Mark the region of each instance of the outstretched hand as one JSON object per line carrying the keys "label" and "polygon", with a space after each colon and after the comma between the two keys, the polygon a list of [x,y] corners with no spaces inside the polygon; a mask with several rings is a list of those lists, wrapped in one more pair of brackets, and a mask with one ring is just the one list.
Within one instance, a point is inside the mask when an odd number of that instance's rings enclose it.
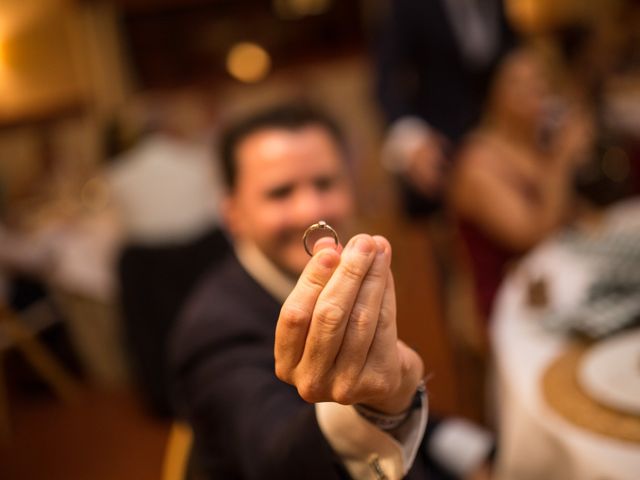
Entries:
{"label": "outstretched hand", "polygon": [[382,412],[392,414],[400,413],[408,408],[423,374],[423,365],[419,355],[397,338],[395,288],[390,266],[391,260],[391,246],[384,237],[361,234],[352,238],[343,249],[334,247],[332,239],[319,239],[314,248],[314,254],[282,308],[276,330],[275,350],[276,374],[282,380],[295,386],[303,399],[311,403],[331,401],[349,405],[359,403]]}

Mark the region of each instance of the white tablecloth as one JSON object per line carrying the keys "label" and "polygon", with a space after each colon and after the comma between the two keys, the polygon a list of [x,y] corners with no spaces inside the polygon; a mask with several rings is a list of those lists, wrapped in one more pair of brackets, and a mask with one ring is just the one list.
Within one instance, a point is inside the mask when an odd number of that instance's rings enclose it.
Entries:
{"label": "white tablecloth", "polygon": [[110,215],[92,217],[69,224],[52,224],[44,226],[31,234],[12,234],[0,232],[0,267],[5,263],[10,267],[34,274],[47,284],[56,304],[63,312],[63,318],[67,321],[70,337],[89,377],[97,383],[103,385],[118,385],[124,383],[128,376],[126,363],[123,351],[120,319],[115,308],[116,296],[115,262],[120,244],[120,232],[117,224]]}
{"label": "white tablecloth", "polygon": [[[550,283],[550,300],[554,305],[569,307],[580,299],[584,292],[584,286],[592,274],[591,265],[576,263],[569,252],[552,240],[537,248],[506,280],[498,297],[492,321],[492,338],[495,355],[499,393],[500,453],[498,464],[498,478],[508,480],[533,479],[556,480],[640,480],[640,445],[599,435],[576,426],[566,420],[549,407],[544,400],[540,386],[543,373],[552,360],[567,347],[567,338],[545,331],[537,320],[541,313],[527,306],[525,297],[528,282],[543,272]],[[633,211],[637,221],[638,203],[625,205],[613,212],[609,219],[630,222],[629,213]]]}
{"label": "white tablecloth", "polygon": [[95,383],[107,386],[124,384],[128,377],[127,366],[122,344],[121,321],[116,309],[116,258],[120,245],[120,233],[111,216],[97,216],[78,223],[69,228],[51,232],[49,246],[55,259],[55,265],[48,277],[48,282],[59,306],[63,309],[69,328],[70,336],[89,376]]}

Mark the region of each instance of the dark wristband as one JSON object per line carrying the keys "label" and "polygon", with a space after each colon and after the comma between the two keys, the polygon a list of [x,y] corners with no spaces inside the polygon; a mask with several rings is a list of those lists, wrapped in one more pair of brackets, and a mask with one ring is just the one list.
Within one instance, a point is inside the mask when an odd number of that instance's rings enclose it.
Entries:
{"label": "dark wristband", "polygon": [[398,414],[392,415],[386,414],[361,404],[355,404],[354,407],[361,416],[379,428],[385,431],[394,430],[403,424],[411,414],[414,411],[422,407],[426,390],[424,381],[421,381],[416,390],[411,404],[408,409]]}

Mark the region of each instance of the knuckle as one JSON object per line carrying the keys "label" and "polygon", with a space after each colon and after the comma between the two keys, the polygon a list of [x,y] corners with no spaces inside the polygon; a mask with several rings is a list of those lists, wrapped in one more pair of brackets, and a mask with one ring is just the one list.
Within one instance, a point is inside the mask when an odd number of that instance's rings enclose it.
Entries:
{"label": "knuckle", "polygon": [[345,277],[350,280],[355,281],[361,281],[367,272],[369,266],[364,259],[349,259],[343,263],[342,268],[342,272]]}
{"label": "knuckle", "polygon": [[275,373],[277,378],[283,382],[291,384],[292,382],[292,377],[290,369],[285,365],[276,356],[275,367]]}
{"label": "knuckle", "polygon": [[357,332],[367,331],[371,324],[373,317],[373,313],[371,308],[361,303],[357,303],[353,308],[349,320],[350,328],[354,328]]}
{"label": "knuckle", "polygon": [[381,282],[383,287],[386,283],[386,281],[388,274],[389,268],[381,262],[377,262],[368,272],[364,280],[366,282],[373,282],[377,283]]}
{"label": "knuckle", "polygon": [[316,308],[316,317],[318,321],[318,325],[324,330],[324,333],[330,334],[334,334],[338,332],[347,314],[344,307],[338,304],[326,301]]}
{"label": "knuckle", "polygon": [[322,391],[318,383],[312,380],[305,380],[297,383],[297,390],[300,397],[304,400],[309,403],[317,403],[323,400]]}
{"label": "knuckle", "polygon": [[333,400],[338,403],[344,405],[351,405],[355,403],[357,398],[356,393],[355,386],[353,382],[348,380],[340,380],[336,382],[333,388],[332,393]]}
{"label": "knuckle", "polygon": [[380,318],[389,320],[386,322],[381,322],[384,328],[390,328],[394,326],[395,322],[396,312],[393,306],[387,304],[383,302],[380,309]]}
{"label": "knuckle", "polygon": [[304,310],[294,305],[289,305],[285,304],[281,310],[279,320],[285,328],[290,329],[295,329],[295,330],[307,327],[309,320],[309,314]]}
{"label": "knuckle", "polygon": [[387,286],[390,271],[390,257],[381,257],[377,256],[375,261],[368,273],[365,279],[365,282],[372,282],[378,284],[382,287]]}
{"label": "knuckle", "polygon": [[315,269],[311,269],[311,270],[307,272],[301,277],[305,287],[311,291],[318,291],[323,289],[325,285],[325,281],[323,276],[320,272]]}

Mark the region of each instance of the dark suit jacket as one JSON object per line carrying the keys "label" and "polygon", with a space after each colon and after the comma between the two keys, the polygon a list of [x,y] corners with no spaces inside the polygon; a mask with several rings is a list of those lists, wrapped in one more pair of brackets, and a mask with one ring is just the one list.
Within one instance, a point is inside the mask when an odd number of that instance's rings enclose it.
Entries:
{"label": "dark suit jacket", "polygon": [[154,245],[128,244],[122,251],[118,267],[121,309],[123,316],[123,334],[134,378],[142,396],[154,414],[164,417],[173,416],[168,390],[167,345],[168,335],[191,291],[204,274],[230,250],[229,242],[221,230],[215,228],[188,242]]}
{"label": "dark suit jacket", "polygon": [[457,40],[442,0],[391,0],[389,14],[381,27],[377,59],[378,78],[377,89],[382,108],[388,121],[392,122],[405,115],[419,116],[456,143],[479,118],[493,70],[506,51],[515,44],[515,37],[508,25],[500,2],[498,27],[500,31],[498,45],[494,55],[487,64],[480,66],[473,65],[464,56]]}
{"label": "dark suit jacket", "polygon": [[[241,267],[236,258],[231,256],[219,264],[198,288],[173,334],[172,353],[173,386],[178,407],[193,425],[199,462],[212,479],[309,479],[328,480],[349,478],[339,459],[323,436],[316,421],[314,407],[301,399],[294,388],[279,381],[275,375],[273,351],[275,327],[281,305],[268,293]],[[424,455],[421,451],[408,478],[426,479]]]}
{"label": "dark suit jacket", "polygon": [[[478,121],[482,112],[487,91],[495,67],[503,56],[515,44],[515,37],[508,25],[500,1],[498,47],[489,62],[479,67],[464,58],[442,0],[390,0],[388,15],[381,24],[376,48],[377,68],[377,96],[386,119],[390,123],[404,116],[410,115],[421,118],[451,141],[453,150],[461,139]],[[406,211],[411,216],[422,216],[440,208],[440,199],[428,199],[414,189],[409,183],[401,179],[403,199]]]}

